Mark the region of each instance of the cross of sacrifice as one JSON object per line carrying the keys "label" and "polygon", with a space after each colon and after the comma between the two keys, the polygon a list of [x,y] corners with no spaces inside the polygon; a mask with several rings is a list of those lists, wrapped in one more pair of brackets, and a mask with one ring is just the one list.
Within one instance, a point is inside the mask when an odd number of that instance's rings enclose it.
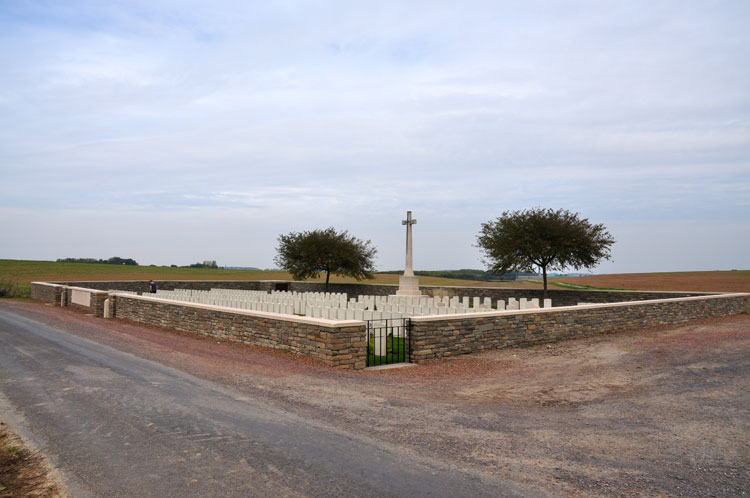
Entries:
{"label": "cross of sacrifice", "polygon": [[413,270],[412,231],[412,225],[417,223],[417,219],[412,219],[412,212],[407,210],[407,219],[402,221],[402,225],[406,225],[406,260],[405,267],[404,276],[414,276]]}

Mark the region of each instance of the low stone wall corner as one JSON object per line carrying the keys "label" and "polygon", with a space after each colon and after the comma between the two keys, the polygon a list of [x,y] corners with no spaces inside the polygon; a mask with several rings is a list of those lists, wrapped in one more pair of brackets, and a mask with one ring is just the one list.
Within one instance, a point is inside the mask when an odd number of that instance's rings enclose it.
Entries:
{"label": "low stone wall corner", "polygon": [[750,294],[721,294],[645,301],[573,306],[524,311],[483,313],[479,316],[465,315],[461,316],[415,317],[411,319],[411,348],[410,362],[422,363],[428,360],[507,347],[543,344],[565,339],[611,333],[645,327],[682,323],[702,319],[750,313]]}
{"label": "low stone wall corner", "polygon": [[331,367],[346,369],[360,369],[365,367],[366,357],[366,323],[358,321],[334,321],[277,314],[170,301],[151,297],[111,293],[110,309],[114,317],[207,336],[286,351],[316,359]]}

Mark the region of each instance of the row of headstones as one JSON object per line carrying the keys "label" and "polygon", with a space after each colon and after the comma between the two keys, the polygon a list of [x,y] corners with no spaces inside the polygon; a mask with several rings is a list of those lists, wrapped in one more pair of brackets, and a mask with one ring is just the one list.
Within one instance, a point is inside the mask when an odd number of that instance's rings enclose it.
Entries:
{"label": "row of headstones", "polygon": [[[402,318],[411,316],[473,313],[493,310],[490,298],[485,298],[483,302],[476,296],[470,301],[468,297],[386,296],[371,296],[361,295],[348,301],[341,300],[346,295],[324,295],[320,293],[293,293],[277,292],[272,294],[261,291],[238,291],[222,289],[213,289],[209,291],[179,290],[158,292],[156,297],[257,311],[306,316],[336,320],[378,320],[388,318]],[[504,300],[498,300],[495,307],[498,311],[540,308],[539,299],[509,298],[507,305]],[[328,297],[334,300],[308,300],[310,297],[315,298]],[[543,307],[551,307],[551,300],[546,299]],[[221,299],[220,296],[231,297],[236,299]],[[471,302],[472,306],[465,306]]]}
{"label": "row of headstones", "polygon": [[[208,291],[175,290],[169,291],[157,291],[156,297],[196,303],[265,311],[275,309],[273,305],[278,304],[282,306],[291,305],[295,307],[295,313],[299,313],[299,301],[313,302],[322,307],[347,307],[346,294],[326,294],[320,293],[298,294],[293,295],[284,293],[276,292],[272,294],[264,291],[242,291],[222,289],[212,289]],[[254,306],[253,303],[266,303],[271,306]]]}
{"label": "row of headstones", "polygon": [[[194,293],[182,293],[178,291],[168,291],[157,293],[157,297],[169,297],[207,304],[262,311],[289,313],[289,306],[293,306],[292,314],[307,315],[318,317],[315,308],[331,309],[327,316],[348,316],[340,319],[358,319],[362,313],[342,313],[335,310],[378,311],[389,313],[392,318],[417,315],[432,314],[451,314],[484,311],[491,310],[491,299],[486,297],[483,304],[477,296],[473,300],[473,308],[469,303],[469,297],[464,297],[460,301],[458,297],[448,298],[435,297],[411,298],[406,299],[401,296],[369,296],[361,295],[346,302],[346,295],[334,295],[324,296],[319,293],[290,293],[278,292],[273,295],[256,291],[244,291],[213,289],[212,292]],[[324,317],[325,312],[321,311],[319,317]],[[503,302],[500,309],[504,309]]]}
{"label": "row of headstones", "polygon": [[401,311],[408,306],[425,308],[429,307],[467,309],[472,308],[489,310],[493,309],[491,298],[487,297],[482,300],[478,297],[438,296],[434,297],[422,296],[381,296],[363,295],[347,300],[346,294],[340,293],[332,293],[275,291],[273,292],[226,289],[213,289],[207,291],[184,289],[167,291],[158,290],[157,297],[190,301],[204,304],[227,305],[242,300],[284,304],[293,304],[297,301],[303,300],[317,307],[346,308],[365,310],[396,311]]}
{"label": "row of headstones", "polygon": [[226,289],[197,290],[187,289],[177,289],[173,290],[157,290],[157,297],[185,300],[190,300],[194,302],[203,302],[212,300],[237,301],[245,300],[252,301],[287,304],[291,304],[295,300],[303,299],[310,300],[317,300],[329,302],[346,302],[347,298],[346,294],[338,293],[290,293],[277,291],[273,292]]}
{"label": "row of headstones", "polygon": [[213,288],[208,291],[203,291],[213,294],[219,294],[223,296],[240,298],[244,295],[251,295],[264,297],[271,302],[282,302],[285,298],[288,299],[302,298],[310,300],[320,300],[345,302],[349,299],[346,293],[318,292],[282,291],[252,291],[232,289],[227,289]]}
{"label": "row of headstones", "polygon": [[[204,304],[283,313],[287,305],[293,305],[295,314],[305,314],[308,307],[363,310],[409,313],[420,313],[414,311],[420,304],[422,308],[439,307],[461,308],[459,299],[439,298],[405,299],[401,296],[361,296],[347,300],[346,294],[302,293],[281,291],[272,293],[260,291],[250,291],[219,289],[212,289],[208,291],[199,291],[186,289],[170,290],[157,290],[156,297]],[[474,298],[474,308],[491,309],[491,301],[487,298],[482,306],[478,298]],[[463,304],[468,307],[469,297],[463,297]],[[261,304],[268,303],[268,307]]]}
{"label": "row of headstones", "polygon": [[[495,310],[482,307],[466,308],[460,305],[455,307],[417,306],[384,304],[382,310],[379,308],[375,310],[361,309],[324,308],[312,306],[307,308],[307,316],[336,320],[379,320],[399,318],[408,318],[413,316],[436,315],[446,315],[470,313],[480,313]],[[496,311],[505,311],[531,309],[540,309],[540,303],[538,299],[530,299],[522,298],[518,300],[510,297],[506,306],[505,300],[498,300]],[[552,307],[551,300],[547,299],[543,301],[545,309]]]}
{"label": "row of headstones", "polygon": [[[218,289],[211,289],[210,296],[217,296],[218,300],[231,301],[241,299],[244,293],[251,296],[254,301],[260,296],[260,302],[287,304],[292,304],[296,301],[306,301],[308,306],[362,310],[398,312],[404,313],[407,307],[435,308],[478,309],[489,310],[493,309],[492,299],[486,296],[483,300],[479,297],[457,296],[402,296],[392,295],[384,296],[360,295],[347,301],[346,294],[279,291],[268,293],[261,291],[249,291]],[[529,300],[525,306],[524,303],[528,301],[523,298],[519,301],[511,298],[508,305],[510,309],[522,309],[539,307],[539,299]],[[515,306],[514,302],[520,302],[519,306]]]}
{"label": "row of headstones", "polygon": [[327,300],[347,300],[347,294],[343,293],[313,292],[283,291],[267,291],[251,290],[212,288],[208,290],[190,289],[158,290],[158,293],[185,296],[194,296],[219,295],[222,297],[233,297],[242,298],[243,296],[288,297],[295,297],[299,296],[312,297],[316,299]]}
{"label": "row of headstones", "polygon": [[[496,308],[492,307],[491,298],[484,298],[483,303],[478,296],[471,299],[472,306],[468,305],[470,297],[446,296],[441,297],[411,296],[380,296],[360,295],[347,301],[347,294],[339,293],[272,291],[273,292],[224,289],[197,290],[193,289],[177,289],[173,290],[158,290],[156,296],[161,298],[244,309],[281,313],[286,313],[290,304],[294,307],[291,314],[298,314],[307,307],[352,309],[365,311],[378,309],[385,312],[405,314],[411,312],[416,313],[417,305],[421,308],[446,308],[444,312],[430,310],[430,314],[450,314],[494,309],[501,310],[518,310],[539,308],[539,300],[535,298],[531,300],[510,298],[506,307],[503,300],[498,301]],[[111,289],[108,291],[122,294],[141,295],[141,292]],[[270,306],[251,306],[253,301],[270,303]],[[551,299],[545,299],[542,307],[551,308]],[[578,302],[578,307],[598,303]],[[305,303],[294,306],[295,301],[305,300]],[[450,311],[453,307],[458,311]],[[278,302],[279,306],[272,306]]]}

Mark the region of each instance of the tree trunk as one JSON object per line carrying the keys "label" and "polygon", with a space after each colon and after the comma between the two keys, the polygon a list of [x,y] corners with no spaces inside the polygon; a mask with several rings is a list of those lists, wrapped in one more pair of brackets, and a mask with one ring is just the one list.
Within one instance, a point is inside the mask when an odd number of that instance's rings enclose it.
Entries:
{"label": "tree trunk", "polygon": [[328,292],[329,281],[330,275],[330,270],[327,270],[326,273],[325,291],[326,292]]}
{"label": "tree trunk", "polygon": [[542,266],[543,274],[543,282],[544,286],[543,293],[543,303],[547,298],[547,277],[546,266]]}

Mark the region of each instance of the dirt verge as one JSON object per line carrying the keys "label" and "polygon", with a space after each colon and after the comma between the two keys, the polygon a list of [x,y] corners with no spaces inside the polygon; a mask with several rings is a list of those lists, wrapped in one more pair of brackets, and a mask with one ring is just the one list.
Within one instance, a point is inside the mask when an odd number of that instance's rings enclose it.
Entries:
{"label": "dirt verge", "polygon": [[19,437],[12,433],[4,422],[0,422],[0,498],[23,497],[54,498],[64,498],[68,496],[62,488],[52,470],[46,463],[41,453],[30,451]]}

